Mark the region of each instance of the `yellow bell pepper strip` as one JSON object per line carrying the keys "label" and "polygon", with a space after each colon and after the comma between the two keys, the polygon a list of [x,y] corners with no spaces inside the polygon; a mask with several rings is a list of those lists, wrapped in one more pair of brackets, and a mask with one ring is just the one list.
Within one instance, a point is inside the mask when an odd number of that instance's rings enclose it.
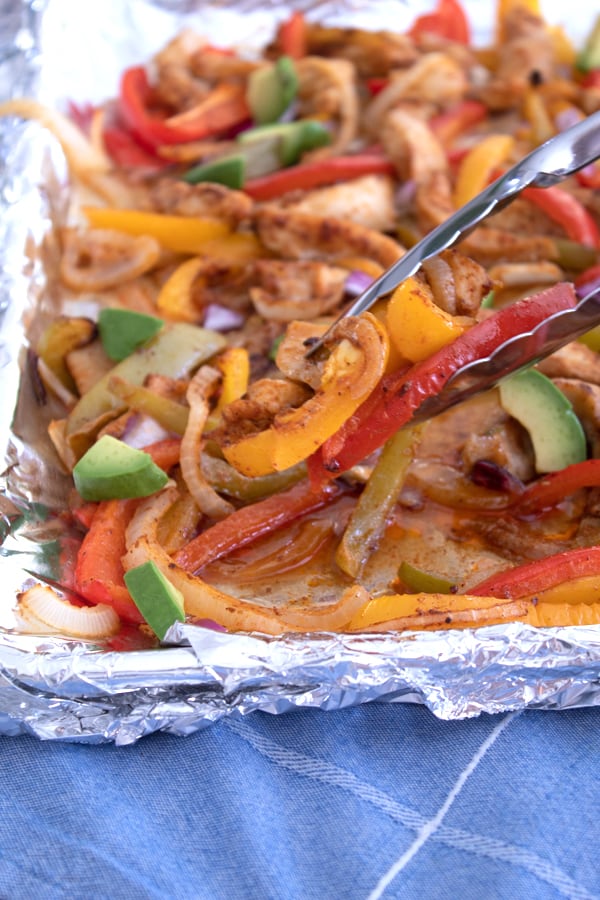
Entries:
{"label": "yellow bell pepper strip", "polygon": [[376,386],[385,371],[389,348],[389,341],[385,328],[368,312],[360,317],[350,317],[340,322],[332,335],[332,340],[337,342],[324,366],[321,384],[315,395],[298,408],[278,414],[270,427],[222,447],[225,458],[242,473],[249,476],[257,476],[284,470],[307,458],[351,416]]}
{"label": "yellow bell pepper strip", "polygon": [[536,88],[530,85],[523,93],[522,110],[525,118],[529,123],[531,127],[531,139],[533,144],[537,146],[549,139],[556,133],[543,97]]}
{"label": "yellow bell pepper strip", "polygon": [[216,367],[222,374],[221,391],[215,411],[218,415],[225,406],[240,398],[247,391],[250,374],[250,363],[248,351],[243,347],[229,347],[216,361]]}
{"label": "yellow bell pepper strip", "polygon": [[483,626],[521,617],[527,613],[529,603],[524,599],[515,601],[497,598],[493,596],[455,595],[435,593],[383,595],[369,600],[350,622],[346,630],[353,631],[420,630],[430,628],[443,628]]}
{"label": "yellow bell pepper strip", "polygon": [[420,439],[422,427],[416,426],[398,431],[386,444],[353,510],[335,555],[336,564],[350,577],[357,577],[381,538],[405,481],[407,470],[413,458],[415,447]]}
{"label": "yellow bell pepper strip", "polygon": [[221,238],[230,233],[230,228],[226,223],[216,219],[188,217],[123,209],[99,207],[85,207],[83,211],[92,227],[119,231],[132,235],[147,235],[155,238],[163,248],[182,254],[194,254],[199,252],[207,242],[217,238]]}
{"label": "yellow bell pepper strip", "polygon": [[454,194],[454,202],[457,207],[461,207],[483,190],[491,180],[495,171],[509,158],[513,150],[515,141],[511,135],[493,134],[485,138],[469,151],[462,160],[458,169]]}
{"label": "yellow bell pepper strip", "polygon": [[205,260],[201,257],[195,257],[187,260],[178,266],[162,286],[156,301],[157,310],[171,320],[192,323],[198,322],[201,317],[201,310],[192,302],[192,287],[199,274],[205,266]]}
{"label": "yellow bell pepper strip", "polygon": [[248,351],[242,347],[230,347],[221,354],[215,361],[215,367],[222,373],[221,388],[215,409],[207,419],[205,430],[208,432],[220,424],[222,409],[241,397],[247,391],[250,375],[250,363]]}
{"label": "yellow bell pepper strip", "polygon": [[42,334],[36,346],[36,353],[69,391],[76,392],[76,386],[65,362],[66,355],[73,349],[84,346],[94,339],[96,331],[96,326],[92,320],[82,317],[72,317],[60,316],[47,327]]}
{"label": "yellow bell pepper strip", "polygon": [[427,284],[412,277],[406,280],[394,291],[387,305],[386,322],[389,335],[395,347],[404,359],[415,362],[425,359],[454,340],[465,331],[465,324],[443,310],[435,304],[431,290]]}

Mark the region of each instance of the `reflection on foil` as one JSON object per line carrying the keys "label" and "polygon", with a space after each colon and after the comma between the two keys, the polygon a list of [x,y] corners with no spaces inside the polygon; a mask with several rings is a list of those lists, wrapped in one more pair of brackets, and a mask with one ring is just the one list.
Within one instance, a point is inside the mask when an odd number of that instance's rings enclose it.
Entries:
{"label": "reflection on foil", "polygon": [[[129,744],[157,729],[185,736],[225,716],[261,710],[278,714],[298,706],[332,710],[369,701],[424,703],[439,718],[450,719],[524,708],[560,709],[600,704],[600,628],[586,627],[540,630],[516,624],[469,631],[399,634],[285,636],[231,635],[188,625],[174,625],[161,649],[124,638],[110,646],[16,633],[12,608],[15,595],[32,576],[52,583],[61,577],[57,562],[67,557],[76,537],[46,511],[61,506],[66,484],[35,427],[35,394],[24,367],[24,324],[39,307],[45,284],[44,263],[38,248],[54,221],[64,221],[68,202],[64,162],[53,143],[34,126],[8,120],[0,128],[0,181],[2,268],[0,279],[0,430],[4,446],[4,470],[0,478],[0,567],[4,600],[0,607],[0,734],[29,733],[43,739]],[[100,64],[84,67],[94,75],[94,89],[110,95],[119,68],[133,58],[143,59],[165,40],[165,24],[174,34],[199,5],[171,0],[156,2],[109,0],[94,12],[101,18],[91,30],[81,17],[89,15],[89,7],[74,0],[6,4],[0,11],[0,91],[3,97],[38,93],[48,102],[63,96],[83,52]],[[205,34],[236,17],[245,41],[270,21],[285,14],[285,7],[246,0],[233,4],[222,1],[202,5]],[[356,1],[344,3],[299,3],[332,21],[353,12],[379,16],[379,28],[392,4],[397,28],[414,12],[415,3],[369,4]],[[72,53],[64,54],[66,22],[74,35],[86,32],[86,42],[71,42]],[[95,99],[84,77],[77,84],[81,99]]]}

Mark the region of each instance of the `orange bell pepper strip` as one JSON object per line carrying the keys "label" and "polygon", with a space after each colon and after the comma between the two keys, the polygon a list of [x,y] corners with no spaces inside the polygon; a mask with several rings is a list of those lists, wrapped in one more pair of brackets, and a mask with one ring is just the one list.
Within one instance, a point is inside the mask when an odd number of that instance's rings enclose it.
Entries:
{"label": "orange bell pepper strip", "polygon": [[373,315],[367,313],[360,317],[345,320],[339,327],[338,334],[342,336],[324,365],[321,384],[315,395],[298,408],[277,414],[270,427],[242,438],[236,442],[222,447],[223,453],[228,462],[243,474],[252,477],[285,470],[306,459],[350,417],[379,382],[385,370],[389,349],[389,342],[385,329]]}
{"label": "orange bell pepper strip", "polygon": [[432,117],[429,121],[429,126],[446,148],[457,137],[473,126],[485,120],[488,114],[488,109],[485,104],[479,101],[467,99],[459,102],[447,110]]}
{"label": "orange bell pepper strip", "polygon": [[230,228],[226,223],[216,219],[190,217],[147,212],[134,210],[98,207],[84,207],[84,213],[92,227],[102,229],[112,229],[136,236],[147,235],[154,237],[164,248],[177,253],[188,254],[198,253],[206,243],[217,238],[222,238],[230,233]]}
{"label": "orange bell pepper strip", "polygon": [[243,191],[256,200],[260,201],[273,199],[293,190],[308,190],[342,181],[346,181],[368,174],[385,174],[394,175],[395,170],[391,161],[380,153],[371,152],[362,154],[334,157],[288,167],[265,176],[247,181]]}
{"label": "orange bell pepper strip", "polygon": [[542,17],[542,14],[539,0],[497,0],[496,11],[496,43],[501,44],[505,39],[505,22],[508,15],[516,8],[520,8],[522,10],[538,17]]}
{"label": "orange bell pepper strip", "polygon": [[387,327],[391,340],[402,357],[411,362],[417,362],[430,356],[464,332],[465,325],[436,305],[428,285],[410,277],[398,286],[388,302],[386,317]]}
{"label": "orange bell pepper strip", "polygon": [[563,188],[553,186],[546,188],[526,188],[522,193],[522,197],[533,203],[554,221],[561,225],[570,239],[586,246],[600,249],[600,231],[593,217],[578,199]]}
{"label": "orange bell pepper strip", "polygon": [[498,167],[508,159],[514,147],[514,139],[511,135],[493,134],[485,138],[479,143],[463,158],[458,169],[454,194],[454,202],[457,207],[461,207],[483,190],[487,186]]}
{"label": "orange bell pepper strip", "polygon": [[452,41],[468,45],[471,40],[469,21],[463,8],[458,0],[439,0],[432,12],[421,15],[414,22],[408,33],[414,38],[418,37],[423,34],[431,33]]}
{"label": "orange bell pepper strip", "polygon": [[305,515],[333,502],[345,489],[336,484],[328,485],[315,492],[311,491],[305,480],[285,491],[268,497],[263,500],[241,508],[198,535],[176,553],[173,558],[175,563],[189,572],[197,572],[208,563],[224,557],[233,551],[250,544],[262,536],[269,534]]}
{"label": "orange bell pepper strip", "polygon": [[220,85],[199,105],[183,114],[168,118],[152,110],[151,105],[153,91],[148,79],[146,71],[142,66],[134,66],[124,71],[121,78],[119,97],[119,109],[121,117],[129,129],[142,144],[154,150],[161,146],[195,141],[222,133],[251,118],[243,89],[239,86],[226,84]]}
{"label": "orange bell pepper strip", "polygon": [[279,50],[282,55],[286,55],[297,61],[307,55],[307,24],[304,14],[299,10],[293,10],[287,19],[282,22],[278,29],[277,36],[277,42]]}
{"label": "orange bell pepper strip", "polygon": [[144,620],[127,589],[123,578],[124,572],[121,560],[126,551],[125,532],[138,502],[134,500],[109,500],[99,503],[92,519],[90,528],[83,540],[77,556],[75,572],[75,590],[85,599],[94,604],[104,603],[112,606],[121,618],[139,624]]}

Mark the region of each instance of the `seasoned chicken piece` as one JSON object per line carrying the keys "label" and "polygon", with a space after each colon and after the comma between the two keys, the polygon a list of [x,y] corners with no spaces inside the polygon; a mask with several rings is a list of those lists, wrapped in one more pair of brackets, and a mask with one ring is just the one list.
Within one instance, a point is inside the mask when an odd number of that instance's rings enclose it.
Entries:
{"label": "seasoned chicken piece", "polygon": [[282,203],[286,210],[350,220],[355,223],[379,231],[391,231],[396,220],[394,201],[394,181],[385,175],[366,175],[347,182],[306,192],[297,199],[292,195]]}
{"label": "seasoned chicken piece", "polygon": [[404,107],[397,107],[390,110],[382,119],[380,137],[384,150],[394,164],[400,178],[404,180],[411,180],[418,184],[429,181],[431,177],[439,172],[446,173],[448,169],[447,157],[444,148],[427,123]]}
{"label": "seasoned chicken piece", "polygon": [[423,263],[423,269],[433,293],[436,304],[452,315],[474,315],[480,307],[482,299],[492,289],[492,282],[486,270],[472,259],[455,250],[449,250]]}
{"label": "seasoned chicken piece", "polygon": [[255,219],[256,228],[260,238],[268,249],[284,258],[293,259],[322,259],[357,255],[372,259],[387,268],[403,255],[404,248],[392,238],[350,221],[312,215],[285,210],[272,205],[266,205],[258,210]]}
{"label": "seasoned chicken piece", "polygon": [[274,342],[283,331],[284,325],[273,320],[265,320],[260,315],[251,314],[241,329],[228,332],[228,342],[230,346],[239,347],[244,347],[248,352],[250,359],[252,378],[258,378],[273,369],[274,365],[269,356],[272,350]]}
{"label": "seasoned chicken piece", "polygon": [[[478,228],[460,242],[460,249],[483,265],[491,265],[500,261],[522,261],[551,260],[556,258],[556,246],[553,238],[543,235],[517,234],[486,225]],[[449,180],[443,173],[434,173],[428,181],[417,186],[415,205],[419,225],[423,231],[429,231],[446,220],[455,211]]]}
{"label": "seasoned chicken piece", "polygon": [[196,78],[190,67],[190,57],[206,45],[206,40],[189,29],[181,32],[162,49],[154,58],[154,65],[156,73],[156,83],[154,88],[157,98],[181,112],[190,108],[203,101],[211,87],[203,80]]}
{"label": "seasoned chicken piece", "polygon": [[558,377],[553,379],[554,383],[565,395],[572,404],[575,413],[580,420],[583,427],[594,458],[600,458],[600,385],[596,383],[590,383],[579,378],[570,378]]}
{"label": "seasoned chicken piece", "polygon": [[191,52],[189,59],[189,68],[195,76],[208,82],[212,85],[224,82],[245,82],[249,75],[261,64],[255,61],[241,58],[235,54],[223,53],[205,46]]}
{"label": "seasoned chicken piece", "polygon": [[81,396],[91,389],[102,377],[114,367],[114,361],[108,357],[101,341],[97,339],[84,346],[71,351],[64,357],[67,368],[74,381]]}
{"label": "seasoned chicken piece", "polygon": [[358,94],[356,87],[356,73],[353,64],[341,59],[330,60],[315,56],[308,56],[296,62],[296,69],[299,81],[297,97],[300,117],[318,116],[320,119],[331,120],[336,128],[330,145],[305,155],[305,158],[318,158],[338,154],[344,151],[357,135],[359,112]]}
{"label": "seasoned chicken piece", "polygon": [[462,452],[463,460],[467,470],[473,469],[474,464],[481,460],[492,462],[509,472],[517,478],[523,481],[529,481],[535,474],[530,444],[526,441],[522,427],[513,421],[509,421],[503,417],[503,421],[494,426],[489,427],[485,432],[471,435],[466,441]]}
{"label": "seasoned chicken piece", "polygon": [[312,392],[306,387],[286,379],[270,379],[266,378],[252,383],[244,397],[234,401],[223,408],[222,413],[224,425],[210,434],[222,447],[234,443],[249,434],[262,431],[269,427],[277,414],[299,406],[309,398]]}
{"label": "seasoned chicken piece", "polygon": [[348,274],[347,270],[340,267],[332,267],[320,262],[303,261],[295,262],[276,260],[262,260],[257,262],[255,269],[259,279],[259,286],[250,288],[250,296],[258,313],[267,319],[283,322],[289,322],[295,319],[311,319],[329,312],[340,304],[344,295],[344,287]]}
{"label": "seasoned chicken piece", "polygon": [[230,189],[220,184],[206,182],[193,185],[170,178],[162,178],[151,188],[151,199],[155,210],[162,213],[194,217],[204,217],[222,219],[233,227],[250,218],[253,208],[253,201],[243,192]]}
{"label": "seasoned chicken piece", "polygon": [[388,111],[404,101],[432,103],[439,109],[451,105],[464,97],[468,88],[468,82],[463,68],[450,55],[443,53],[430,53],[423,56],[410,68],[392,72],[388,85],[369,102],[364,114],[364,124],[367,130],[374,138],[378,137],[381,126]]}
{"label": "seasoned chicken piece", "polygon": [[600,356],[594,351],[582,343],[574,341],[556,351],[538,364],[538,368],[547,376],[554,379],[560,378],[565,379],[579,379],[593,384],[600,385]]}
{"label": "seasoned chicken piece", "polygon": [[309,54],[348,60],[354,64],[362,77],[387,75],[392,69],[408,66],[415,62],[418,55],[412,40],[408,35],[384,31],[376,31],[372,32],[360,29],[327,27],[316,23],[308,23],[306,37]]}
{"label": "seasoned chicken piece", "polygon": [[515,108],[520,106],[523,92],[533,79],[540,83],[551,80],[554,75],[554,50],[551,34],[542,18],[530,12],[524,7],[515,7],[505,18],[505,39],[500,45],[500,53],[498,65],[493,78],[480,90],[480,96],[491,109],[496,110]]}

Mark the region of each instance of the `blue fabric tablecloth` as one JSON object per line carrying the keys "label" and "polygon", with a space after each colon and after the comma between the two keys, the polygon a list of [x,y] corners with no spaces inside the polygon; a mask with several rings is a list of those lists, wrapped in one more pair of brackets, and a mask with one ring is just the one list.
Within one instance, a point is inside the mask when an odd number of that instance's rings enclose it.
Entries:
{"label": "blue fabric tablecloth", "polygon": [[600,793],[600,723],[598,710],[531,711],[452,722],[437,721],[424,706],[372,704],[339,711],[301,710],[278,716],[263,713],[227,720],[185,738],[156,733],[128,747],[43,742],[25,737],[0,737],[0,897],[15,900],[35,898],[214,898],[228,900],[308,900],[326,898],[459,898],[463,900],[600,897],[600,869],[597,833]]}

